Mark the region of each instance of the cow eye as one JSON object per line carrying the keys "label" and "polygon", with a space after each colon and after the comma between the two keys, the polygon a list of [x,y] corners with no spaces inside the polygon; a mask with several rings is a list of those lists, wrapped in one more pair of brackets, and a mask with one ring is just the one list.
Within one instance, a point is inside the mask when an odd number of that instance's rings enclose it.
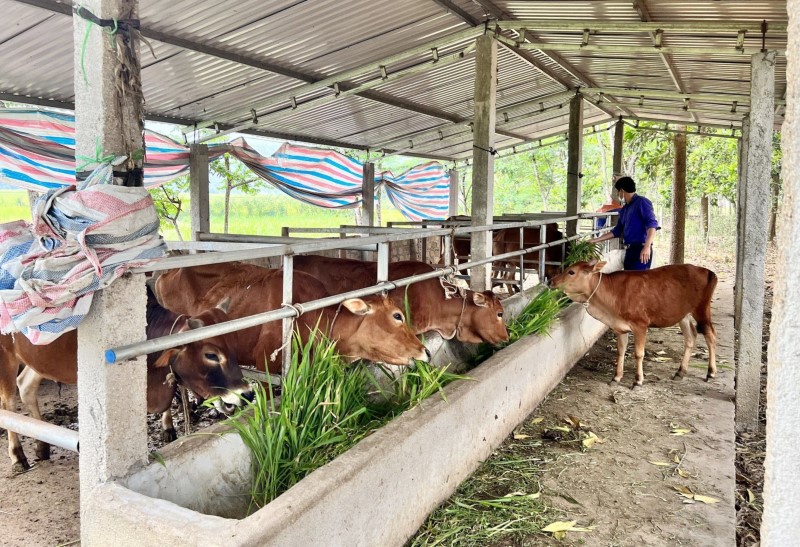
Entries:
{"label": "cow eye", "polygon": [[397,312],[393,314],[393,318],[398,321],[402,322],[403,321],[403,317],[401,313]]}
{"label": "cow eye", "polygon": [[220,361],[219,356],[215,353],[208,352],[204,354],[205,359],[207,359],[207,360],[215,363],[219,363]]}
{"label": "cow eye", "polygon": [[503,312],[498,312],[497,315],[498,318],[502,318],[503,316]]}
{"label": "cow eye", "polygon": [[575,275],[575,274],[574,270],[569,270],[568,273],[570,275]]}

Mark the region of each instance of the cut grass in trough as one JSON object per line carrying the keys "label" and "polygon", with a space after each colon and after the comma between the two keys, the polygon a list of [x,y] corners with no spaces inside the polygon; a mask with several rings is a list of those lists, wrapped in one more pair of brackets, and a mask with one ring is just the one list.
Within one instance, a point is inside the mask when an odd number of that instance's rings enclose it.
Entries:
{"label": "cut grass in trough", "polygon": [[263,507],[314,470],[324,465],[353,446],[369,433],[429,396],[441,391],[446,384],[463,377],[422,362],[387,382],[379,382],[365,364],[348,365],[334,350],[335,344],[316,332],[304,344],[296,334],[293,340],[292,363],[284,380],[279,404],[270,387],[256,386],[254,402],[228,422],[239,434],[253,455],[253,481],[251,487],[252,509]]}

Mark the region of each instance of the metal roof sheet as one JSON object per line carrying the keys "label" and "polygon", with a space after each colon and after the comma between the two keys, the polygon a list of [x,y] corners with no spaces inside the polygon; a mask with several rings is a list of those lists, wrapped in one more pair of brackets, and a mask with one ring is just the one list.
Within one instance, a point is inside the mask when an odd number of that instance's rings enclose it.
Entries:
{"label": "metal roof sheet", "polygon": [[[505,39],[552,44],[551,48],[515,50],[511,42],[498,45],[497,143],[516,143],[566,129],[568,98],[557,94],[580,87],[748,95],[751,57],[735,52],[737,32],[707,28],[712,24],[747,22],[756,29],[764,18],[769,22],[765,40],[767,48],[784,49],[787,32],[774,26],[787,23],[786,0],[743,1],[687,0],[576,0],[552,0],[532,2],[515,0],[349,0],[345,4],[331,0],[240,0],[234,3],[207,0],[139,1],[142,29],[157,57],[142,45],[143,84],[148,115],[152,118],[225,127],[247,125],[253,108],[264,122],[247,130],[302,140],[373,148],[389,142],[396,149],[408,148],[401,141],[412,141],[414,152],[461,158],[471,153],[471,137],[466,124],[473,115],[474,55],[468,50],[473,38],[463,33],[474,26],[479,33],[488,20],[534,20],[522,37],[513,24],[501,33]],[[70,6],[59,0],[0,0],[4,23],[0,31],[0,98],[68,107],[73,100],[73,33]],[[622,114],[667,120],[738,125],[748,109],[741,101],[735,110],[731,102],[692,99],[687,106],[682,99],[643,99],[605,94],[599,109],[587,101],[584,114],[586,123]],[[730,54],[697,52],[664,54],[590,50],[566,51],[564,45],[652,47],[655,34],[649,30],[594,30],[585,38],[581,28],[644,21],[699,24],[697,30],[663,30],[664,47],[730,48]],[[786,59],[779,55],[776,65],[776,95],[782,98],[786,88]],[[331,86],[306,87],[309,83],[350,72],[339,80],[343,96],[336,97]],[[761,33],[747,32],[742,45],[750,51],[761,48]],[[573,21],[573,30],[551,30],[536,21]],[[387,79],[382,81],[378,61],[384,63]],[[366,84],[371,88],[354,93],[349,89]],[[301,108],[290,109],[292,94]],[[596,92],[587,96],[592,102],[601,99]],[[369,70],[353,71],[373,62]],[[449,57],[462,50],[461,60]],[[775,119],[780,125],[782,108]]]}

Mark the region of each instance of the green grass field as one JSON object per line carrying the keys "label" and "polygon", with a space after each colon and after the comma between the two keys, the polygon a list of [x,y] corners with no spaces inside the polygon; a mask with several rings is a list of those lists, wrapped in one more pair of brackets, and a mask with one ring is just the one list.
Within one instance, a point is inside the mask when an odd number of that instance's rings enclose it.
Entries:
{"label": "green grass field", "polygon": [[[337,227],[342,224],[355,225],[355,218],[353,209],[337,210],[324,209],[305,204],[282,194],[272,194],[246,195],[239,194],[231,196],[231,210],[229,224],[229,233],[260,235],[280,235],[282,226],[301,227]],[[21,219],[30,220],[30,215],[27,192],[21,190],[0,191],[0,223]],[[224,195],[212,194],[210,200],[211,232],[223,232]],[[190,231],[189,204],[188,196],[184,199],[183,210],[178,220],[183,238],[188,239]],[[400,213],[384,199],[382,206],[382,219],[384,226],[387,221],[400,221],[405,220]],[[161,233],[168,241],[177,239],[174,228],[169,223],[162,223]]]}

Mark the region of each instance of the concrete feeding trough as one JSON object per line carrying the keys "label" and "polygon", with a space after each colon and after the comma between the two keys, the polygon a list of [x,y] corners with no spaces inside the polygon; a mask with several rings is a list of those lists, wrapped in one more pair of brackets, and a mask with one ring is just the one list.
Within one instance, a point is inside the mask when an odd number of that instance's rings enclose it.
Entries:
{"label": "concrete feeding trough", "polygon": [[[141,468],[123,479],[94,487],[81,515],[83,532],[92,544],[144,545],[169,543],[243,545],[403,545],[435,507],[443,501],[479,466],[516,426],[526,418],[605,331],[606,327],[589,316],[580,304],[573,304],[561,313],[549,336],[529,336],[502,350],[468,373],[472,380],[456,382],[445,389],[446,401],[436,396],[394,420],[327,465],[315,471],[265,507],[248,516],[251,455],[237,434],[228,432],[222,424],[169,446],[160,453],[164,460]],[[510,317],[519,312],[535,291],[509,298],[504,304]]]}

